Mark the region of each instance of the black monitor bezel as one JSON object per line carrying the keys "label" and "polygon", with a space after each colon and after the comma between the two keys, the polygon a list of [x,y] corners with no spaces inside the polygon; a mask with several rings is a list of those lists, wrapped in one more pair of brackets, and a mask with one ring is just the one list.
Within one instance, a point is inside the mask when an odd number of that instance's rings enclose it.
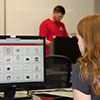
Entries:
{"label": "black monitor bezel", "polygon": [[27,39],[43,39],[43,43],[44,55],[43,54],[44,58],[44,81],[42,82],[43,81],[37,82],[24,82],[10,83],[1,83],[0,85],[0,89],[3,90],[3,88],[10,87],[23,88],[25,88],[27,91],[27,87],[33,86],[34,89],[41,89],[45,87],[45,82],[46,76],[45,71],[46,73],[45,66],[45,37],[43,36],[12,36],[14,37],[8,36],[4,36],[0,35],[0,41],[1,39],[14,38]]}

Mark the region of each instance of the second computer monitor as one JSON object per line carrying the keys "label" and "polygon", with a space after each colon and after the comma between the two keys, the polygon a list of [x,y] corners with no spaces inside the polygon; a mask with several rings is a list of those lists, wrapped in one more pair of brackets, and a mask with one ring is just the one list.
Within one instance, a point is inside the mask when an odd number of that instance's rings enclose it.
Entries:
{"label": "second computer monitor", "polygon": [[59,55],[63,55],[69,58],[70,58],[71,62],[74,63],[77,61],[77,60],[81,55],[79,48],[77,43],[78,41],[76,37],[71,37],[73,38],[68,37],[56,36],[58,37],[54,37],[53,48],[53,53]]}

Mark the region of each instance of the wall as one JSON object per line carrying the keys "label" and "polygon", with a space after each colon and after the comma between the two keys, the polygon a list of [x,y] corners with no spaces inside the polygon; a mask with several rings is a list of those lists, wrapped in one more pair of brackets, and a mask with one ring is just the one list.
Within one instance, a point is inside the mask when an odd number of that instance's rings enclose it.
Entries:
{"label": "wall", "polygon": [[52,15],[52,11],[55,6],[59,4],[64,6],[66,9],[66,14],[63,19],[62,21],[65,23],[67,30],[70,33],[75,33],[76,31],[76,26],[78,22],[82,17],[87,15],[89,14],[93,14],[94,12],[94,0],[6,0],[6,18],[7,23],[6,24],[6,29],[7,35],[38,35],[39,27],[40,23],[45,19],[50,17]]}
{"label": "wall", "polygon": [[94,5],[94,10],[95,14],[100,14],[100,0],[95,0]]}
{"label": "wall", "polygon": [[3,35],[4,33],[4,0],[0,0],[0,35]]}

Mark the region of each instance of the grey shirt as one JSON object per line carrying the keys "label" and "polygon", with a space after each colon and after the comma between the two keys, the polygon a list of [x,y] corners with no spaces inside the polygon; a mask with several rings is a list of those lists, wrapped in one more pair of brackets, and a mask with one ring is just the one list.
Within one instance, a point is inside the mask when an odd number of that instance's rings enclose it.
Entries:
{"label": "grey shirt", "polygon": [[86,81],[88,82],[83,82],[81,79],[79,73],[80,75],[80,63],[79,63],[75,64],[75,65],[72,70],[72,88],[75,89],[76,89],[85,94],[90,95],[91,95],[92,100],[100,100],[100,96],[95,96],[92,91],[91,89],[92,81],[91,80],[93,79]]}

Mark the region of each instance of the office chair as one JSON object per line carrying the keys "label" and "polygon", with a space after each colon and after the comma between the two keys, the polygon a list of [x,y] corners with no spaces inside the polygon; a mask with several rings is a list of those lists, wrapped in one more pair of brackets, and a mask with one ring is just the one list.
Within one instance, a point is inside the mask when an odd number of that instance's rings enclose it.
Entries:
{"label": "office chair", "polygon": [[66,88],[70,87],[70,83],[71,69],[71,63],[70,59],[64,56],[60,55],[49,55],[51,56],[46,56],[46,61],[45,65],[46,69],[46,88]]}
{"label": "office chair", "polygon": [[0,97],[0,100],[7,100],[3,97]]}

